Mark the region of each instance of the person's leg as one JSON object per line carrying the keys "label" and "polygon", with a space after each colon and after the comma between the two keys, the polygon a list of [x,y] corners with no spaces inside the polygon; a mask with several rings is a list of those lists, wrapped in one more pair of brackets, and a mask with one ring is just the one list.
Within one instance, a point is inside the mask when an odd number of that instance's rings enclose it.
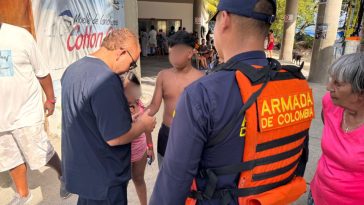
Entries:
{"label": "person's leg", "polygon": [[162,44],[162,49],[163,55],[167,55],[166,46],[165,48],[165,43]]}
{"label": "person's leg", "polygon": [[19,197],[27,197],[29,194],[29,192],[27,180],[27,168],[25,164],[22,164],[14,168],[9,171],[11,177],[15,185],[17,193],[21,196]]}
{"label": "person's leg", "polygon": [[199,69],[197,70],[203,70],[204,64],[203,66],[203,61],[202,57],[199,57],[199,67],[198,65]]}
{"label": "person's leg", "polygon": [[163,158],[164,158],[159,152],[157,155],[158,161],[158,166],[160,170],[163,162]]}
{"label": "person's leg", "polygon": [[57,172],[59,180],[62,176],[61,163],[61,161],[56,151],[53,156],[48,162],[48,163],[45,165],[50,167],[52,168]]}
{"label": "person's leg", "polygon": [[168,46],[168,42],[165,42],[164,45],[164,51],[167,56],[169,53]]}
{"label": "person's leg", "polygon": [[164,56],[164,50],[162,44],[161,45],[159,48],[160,50],[160,55]]}
{"label": "person's leg", "polygon": [[61,160],[60,159],[57,153],[58,152],[54,152],[54,154],[51,159],[50,159],[46,165],[47,166],[52,168],[57,172],[58,178],[59,179],[61,184],[60,191],[60,197],[64,199],[65,199],[71,196],[71,193],[70,193],[66,190],[64,182],[62,178]]}
{"label": "person's leg", "polygon": [[167,126],[163,124],[162,124],[158,134],[158,142],[157,146],[158,160],[159,169],[162,167],[162,163],[165,152],[167,147],[169,134],[170,128]]}
{"label": "person's leg", "polygon": [[9,171],[10,177],[11,175],[12,180],[15,185],[16,191],[20,197],[27,197],[29,194],[27,179],[27,168],[19,146],[18,145],[14,135],[13,131],[9,132],[4,132],[0,133],[0,172]]}
{"label": "person's leg", "polygon": [[207,61],[205,57],[203,55],[202,58],[202,65],[205,70],[207,67]]}
{"label": "person's leg", "polygon": [[145,57],[148,55],[147,46],[148,45],[144,45],[142,52],[142,55]]}
{"label": "person's leg", "polygon": [[154,55],[154,45],[151,45],[150,50],[150,54],[153,55]]}
{"label": "person's leg", "polygon": [[[100,204],[103,205],[126,205],[128,204],[127,195],[127,189],[128,183],[126,183],[126,184],[114,186],[109,188],[106,202],[108,203],[104,204]],[[94,204],[97,205],[101,205],[99,204]]]}
{"label": "person's leg", "polygon": [[312,193],[310,190],[308,197],[307,205],[315,205],[312,195]]}
{"label": "person's leg", "polygon": [[147,205],[147,193],[146,184],[144,178],[145,171],[147,160],[147,158],[146,153],[145,153],[142,159],[138,161],[132,163],[132,179],[134,183],[139,200],[141,205]]}
{"label": "person's leg", "polygon": [[57,178],[61,180],[60,195],[63,198],[68,198],[71,194],[66,191],[63,183],[61,179],[62,174],[61,167],[61,162],[59,158],[58,154],[55,153],[54,149],[49,140],[47,134],[44,129],[44,125],[42,124],[28,127],[21,128],[14,131],[14,137],[24,157],[27,164],[31,170],[36,170],[46,165],[53,168],[57,172],[58,176]]}

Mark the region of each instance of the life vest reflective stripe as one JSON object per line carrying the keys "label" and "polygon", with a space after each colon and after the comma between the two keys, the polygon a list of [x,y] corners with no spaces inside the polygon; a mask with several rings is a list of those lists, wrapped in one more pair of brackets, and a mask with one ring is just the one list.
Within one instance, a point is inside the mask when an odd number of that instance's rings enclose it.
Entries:
{"label": "life vest reflective stripe", "polygon": [[[308,131],[311,122],[314,117],[314,105],[312,93],[306,80],[302,78],[298,69],[291,67],[284,69],[270,70],[271,68],[262,68],[246,66],[236,71],[236,78],[244,104],[253,104],[244,112],[245,132],[240,134],[245,140],[243,159],[240,164],[205,170],[208,174],[207,185],[204,191],[197,190],[197,186],[192,187],[191,198],[186,201],[186,205],[195,205],[197,200],[188,200],[192,199],[205,200],[220,198],[222,204],[227,204],[236,197],[240,205],[254,204],[281,205],[292,203],[300,197],[306,190],[306,183],[302,177],[296,176],[295,172],[301,158],[305,141],[308,136]],[[240,173],[237,189],[225,190],[215,190],[218,176]],[[264,76],[269,76],[269,83],[264,82]],[[269,69],[269,74],[265,73],[265,69]],[[252,96],[256,98],[251,101]]]}

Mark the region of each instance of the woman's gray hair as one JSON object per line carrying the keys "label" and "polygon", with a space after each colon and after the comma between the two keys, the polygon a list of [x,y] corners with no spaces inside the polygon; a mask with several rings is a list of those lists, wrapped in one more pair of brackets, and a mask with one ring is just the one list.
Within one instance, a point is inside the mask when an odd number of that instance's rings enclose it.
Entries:
{"label": "woman's gray hair", "polygon": [[345,55],[336,60],[333,64],[329,70],[329,75],[334,79],[340,81],[338,82],[343,82],[351,84],[353,92],[356,93],[364,93],[364,54],[363,52],[361,53],[357,53]]}

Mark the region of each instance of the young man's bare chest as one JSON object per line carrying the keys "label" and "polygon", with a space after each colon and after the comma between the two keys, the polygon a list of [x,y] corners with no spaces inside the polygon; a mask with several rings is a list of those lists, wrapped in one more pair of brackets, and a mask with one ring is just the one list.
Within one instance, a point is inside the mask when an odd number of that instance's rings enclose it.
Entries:
{"label": "young man's bare chest", "polygon": [[164,76],[163,83],[163,96],[164,100],[178,100],[179,96],[183,93],[184,89],[187,87],[196,80],[201,77],[200,75],[192,72],[184,74],[179,74],[172,72],[168,72],[168,74]]}

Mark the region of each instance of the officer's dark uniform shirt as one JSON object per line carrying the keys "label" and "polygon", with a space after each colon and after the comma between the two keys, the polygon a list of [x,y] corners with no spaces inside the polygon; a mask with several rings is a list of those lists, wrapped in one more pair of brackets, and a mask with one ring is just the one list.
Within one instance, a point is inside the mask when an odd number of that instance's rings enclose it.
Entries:
{"label": "officer's dark uniform shirt", "polygon": [[[236,125],[229,135],[219,144],[208,149],[204,149],[208,140],[217,135],[229,121],[235,117],[241,109],[243,104],[240,92],[235,76],[235,72],[229,71],[219,71],[203,78],[190,85],[181,96],[176,108],[176,113],[172,123],[169,139],[165,156],[151,199],[150,205],[169,205],[173,204],[180,205],[184,204],[185,200],[189,193],[192,181],[198,172],[198,168],[214,168],[234,164],[241,162],[244,149],[244,138],[240,136],[240,130],[243,118],[236,122]],[[248,64],[264,66],[268,64],[264,51],[251,51],[253,52],[242,53],[230,59],[229,61],[242,61]],[[236,186],[239,174],[219,177],[217,189],[224,188],[232,188]],[[217,200],[203,202],[198,204],[220,204]],[[198,185],[201,190],[204,190],[204,181],[198,180]]]}

